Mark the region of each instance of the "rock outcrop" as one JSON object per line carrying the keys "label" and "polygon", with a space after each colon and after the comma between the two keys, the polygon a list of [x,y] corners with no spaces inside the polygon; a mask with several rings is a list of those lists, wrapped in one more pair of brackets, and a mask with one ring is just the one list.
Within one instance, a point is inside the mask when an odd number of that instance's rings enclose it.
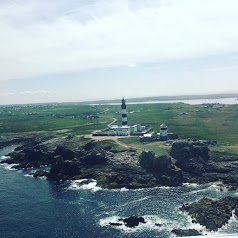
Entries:
{"label": "rock outcrop", "polygon": [[205,170],[204,165],[208,162],[209,156],[208,152],[209,152],[208,146],[206,144],[199,142],[177,141],[179,142],[174,142],[170,151],[170,155],[175,159],[176,159],[176,165],[184,171],[191,173],[195,175],[201,175]]}
{"label": "rock outcrop", "polygon": [[221,181],[232,190],[238,188],[238,156],[233,156],[221,158],[215,160],[209,159],[208,151],[209,151],[207,143],[190,141],[178,141],[173,143],[170,153],[171,157],[165,156],[157,156],[152,152],[143,151],[140,155],[134,150],[112,150],[112,148],[101,147],[98,143],[91,141],[80,147],[71,147],[64,143],[56,143],[54,140],[49,142],[42,142],[42,139],[36,137],[36,139],[24,138],[24,142],[13,152],[9,154],[10,158],[0,162],[0,163],[17,164],[12,167],[17,169],[36,168],[47,165],[51,166],[51,170],[45,175],[51,180],[80,179],[94,179],[98,181],[98,185],[107,188],[145,188],[159,186],[178,186],[185,182],[208,183],[206,182]]}
{"label": "rock outcrop", "polygon": [[194,221],[206,227],[208,230],[212,231],[216,231],[223,226],[228,223],[229,220],[233,214],[233,211],[237,216],[238,214],[238,198],[231,197],[227,197],[219,200],[214,200],[206,198],[202,198],[202,199],[196,202],[192,203],[188,205],[183,205],[181,209],[182,211],[186,212],[191,216]]}
{"label": "rock outcrop", "polygon": [[26,145],[23,147],[24,146],[17,148],[17,150],[12,152],[7,155],[11,157],[12,158],[10,158],[0,162],[3,163],[14,164],[18,164],[13,166],[13,168],[20,169],[31,168],[35,168],[39,167],[43,165],[49,165],[53,154],[49,151],[47,147],[40,145],[32,146]]}
{"label": "rock outcrop", "polygon": [[183,180],[182,173],[181,169],[172,164],[172,161],[170,157],[166,156],[167,155],[157,157],[153,152],[149,151],[144,151],[140,154],[139,159],[139,161],[142,168],[143,168],[147,171],[145,172],[153,173],[155,177],[165,185],[173,186],[177,186],[182,184]]}

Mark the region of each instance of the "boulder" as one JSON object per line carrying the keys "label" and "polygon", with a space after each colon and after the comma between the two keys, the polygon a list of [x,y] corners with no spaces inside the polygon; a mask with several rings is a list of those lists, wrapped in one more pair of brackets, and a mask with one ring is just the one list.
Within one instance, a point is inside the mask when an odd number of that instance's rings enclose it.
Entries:
{"label": "boulder", "polygon": [[142,217],[130,216],[132,217],[124,218],[119,219],[119,221],[124,221],[122,222],[126,225],[125,226],[132,228],[136,227],[137,226],[141,223],[146,223],[145,219]]}

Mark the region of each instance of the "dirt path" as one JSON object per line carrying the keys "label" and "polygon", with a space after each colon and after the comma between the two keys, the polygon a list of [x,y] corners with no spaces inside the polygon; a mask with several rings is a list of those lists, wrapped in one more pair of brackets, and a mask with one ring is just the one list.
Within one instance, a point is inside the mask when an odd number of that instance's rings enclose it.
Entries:
{"label": "dirt path", "polygon": [[107,125],[109,127],[117,121],[117,119],[115,118],[112,119],[114,120]]}
{"label": "dirt path", "polygon": [[[130,147],[126,144],[118,140],[120,138],[128,138],[128,136],[119,136],[121,137],[115,136],[92,136],[92,134],[87,135],[86,137],[94,140],[97,141],[111,140],[115,142],[121,146],[127,148],[128,148]],[[117,120],[118,119],[114,118],[112,119],[114,120],[107,125],[109,127],[114,124]],[[95,131],[94,132],[94,133],[99,131],[101,130],[97,130]]]}
{"label": "dirt path", "polygon": [[116,137],[115,142],[123,147],[128,148],[130,147],[126,144],[118,140],[118,137],[117,139]]}

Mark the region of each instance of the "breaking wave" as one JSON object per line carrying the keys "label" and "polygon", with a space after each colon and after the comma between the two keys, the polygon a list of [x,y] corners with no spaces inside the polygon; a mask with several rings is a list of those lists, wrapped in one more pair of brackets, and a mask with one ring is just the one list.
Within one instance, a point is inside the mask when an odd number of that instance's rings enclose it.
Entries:
{"label": "breaking wave", "polygon": [[14,168],[11,168],[16,165],[19,165],[17,164],[10,164],[2,163],[4,164],[0,164],[4,169],[9,170],[18,170]]}
{"label": "breaking wave", "polygon": [[97,185],[97,181],[93,179],[79,179],[81,180],[76,180],[72,181],[68,189],[73,190],[90,190],[94,192],[96,192],[100,190],[102,190],[102,188],[98,186]]}

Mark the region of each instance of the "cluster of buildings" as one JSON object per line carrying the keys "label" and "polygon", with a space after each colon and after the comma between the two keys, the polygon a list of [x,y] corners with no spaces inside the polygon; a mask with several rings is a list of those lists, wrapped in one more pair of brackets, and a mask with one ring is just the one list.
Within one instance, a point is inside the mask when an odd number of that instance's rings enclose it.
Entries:
{"label": "cluster of buildings", "polygon": [[[147,136],[152,135],[152,133],[148,133],[152,131],[152,128],[146,128],[146,127],[139,124],[134,124],[136,125],[130,126],[128,125],[126,105],[125,99],[123,97],[121,107],[122,124],[121,126],[115,125],[111,125],[107,130],[99,132],[93,133],[93,136],[124,136],[135,135],[149,137]],[[159,136],[160,140],[167,140],[168,138],[168,127],[164,124],[163,123],[160,127],[160,132]]]}

